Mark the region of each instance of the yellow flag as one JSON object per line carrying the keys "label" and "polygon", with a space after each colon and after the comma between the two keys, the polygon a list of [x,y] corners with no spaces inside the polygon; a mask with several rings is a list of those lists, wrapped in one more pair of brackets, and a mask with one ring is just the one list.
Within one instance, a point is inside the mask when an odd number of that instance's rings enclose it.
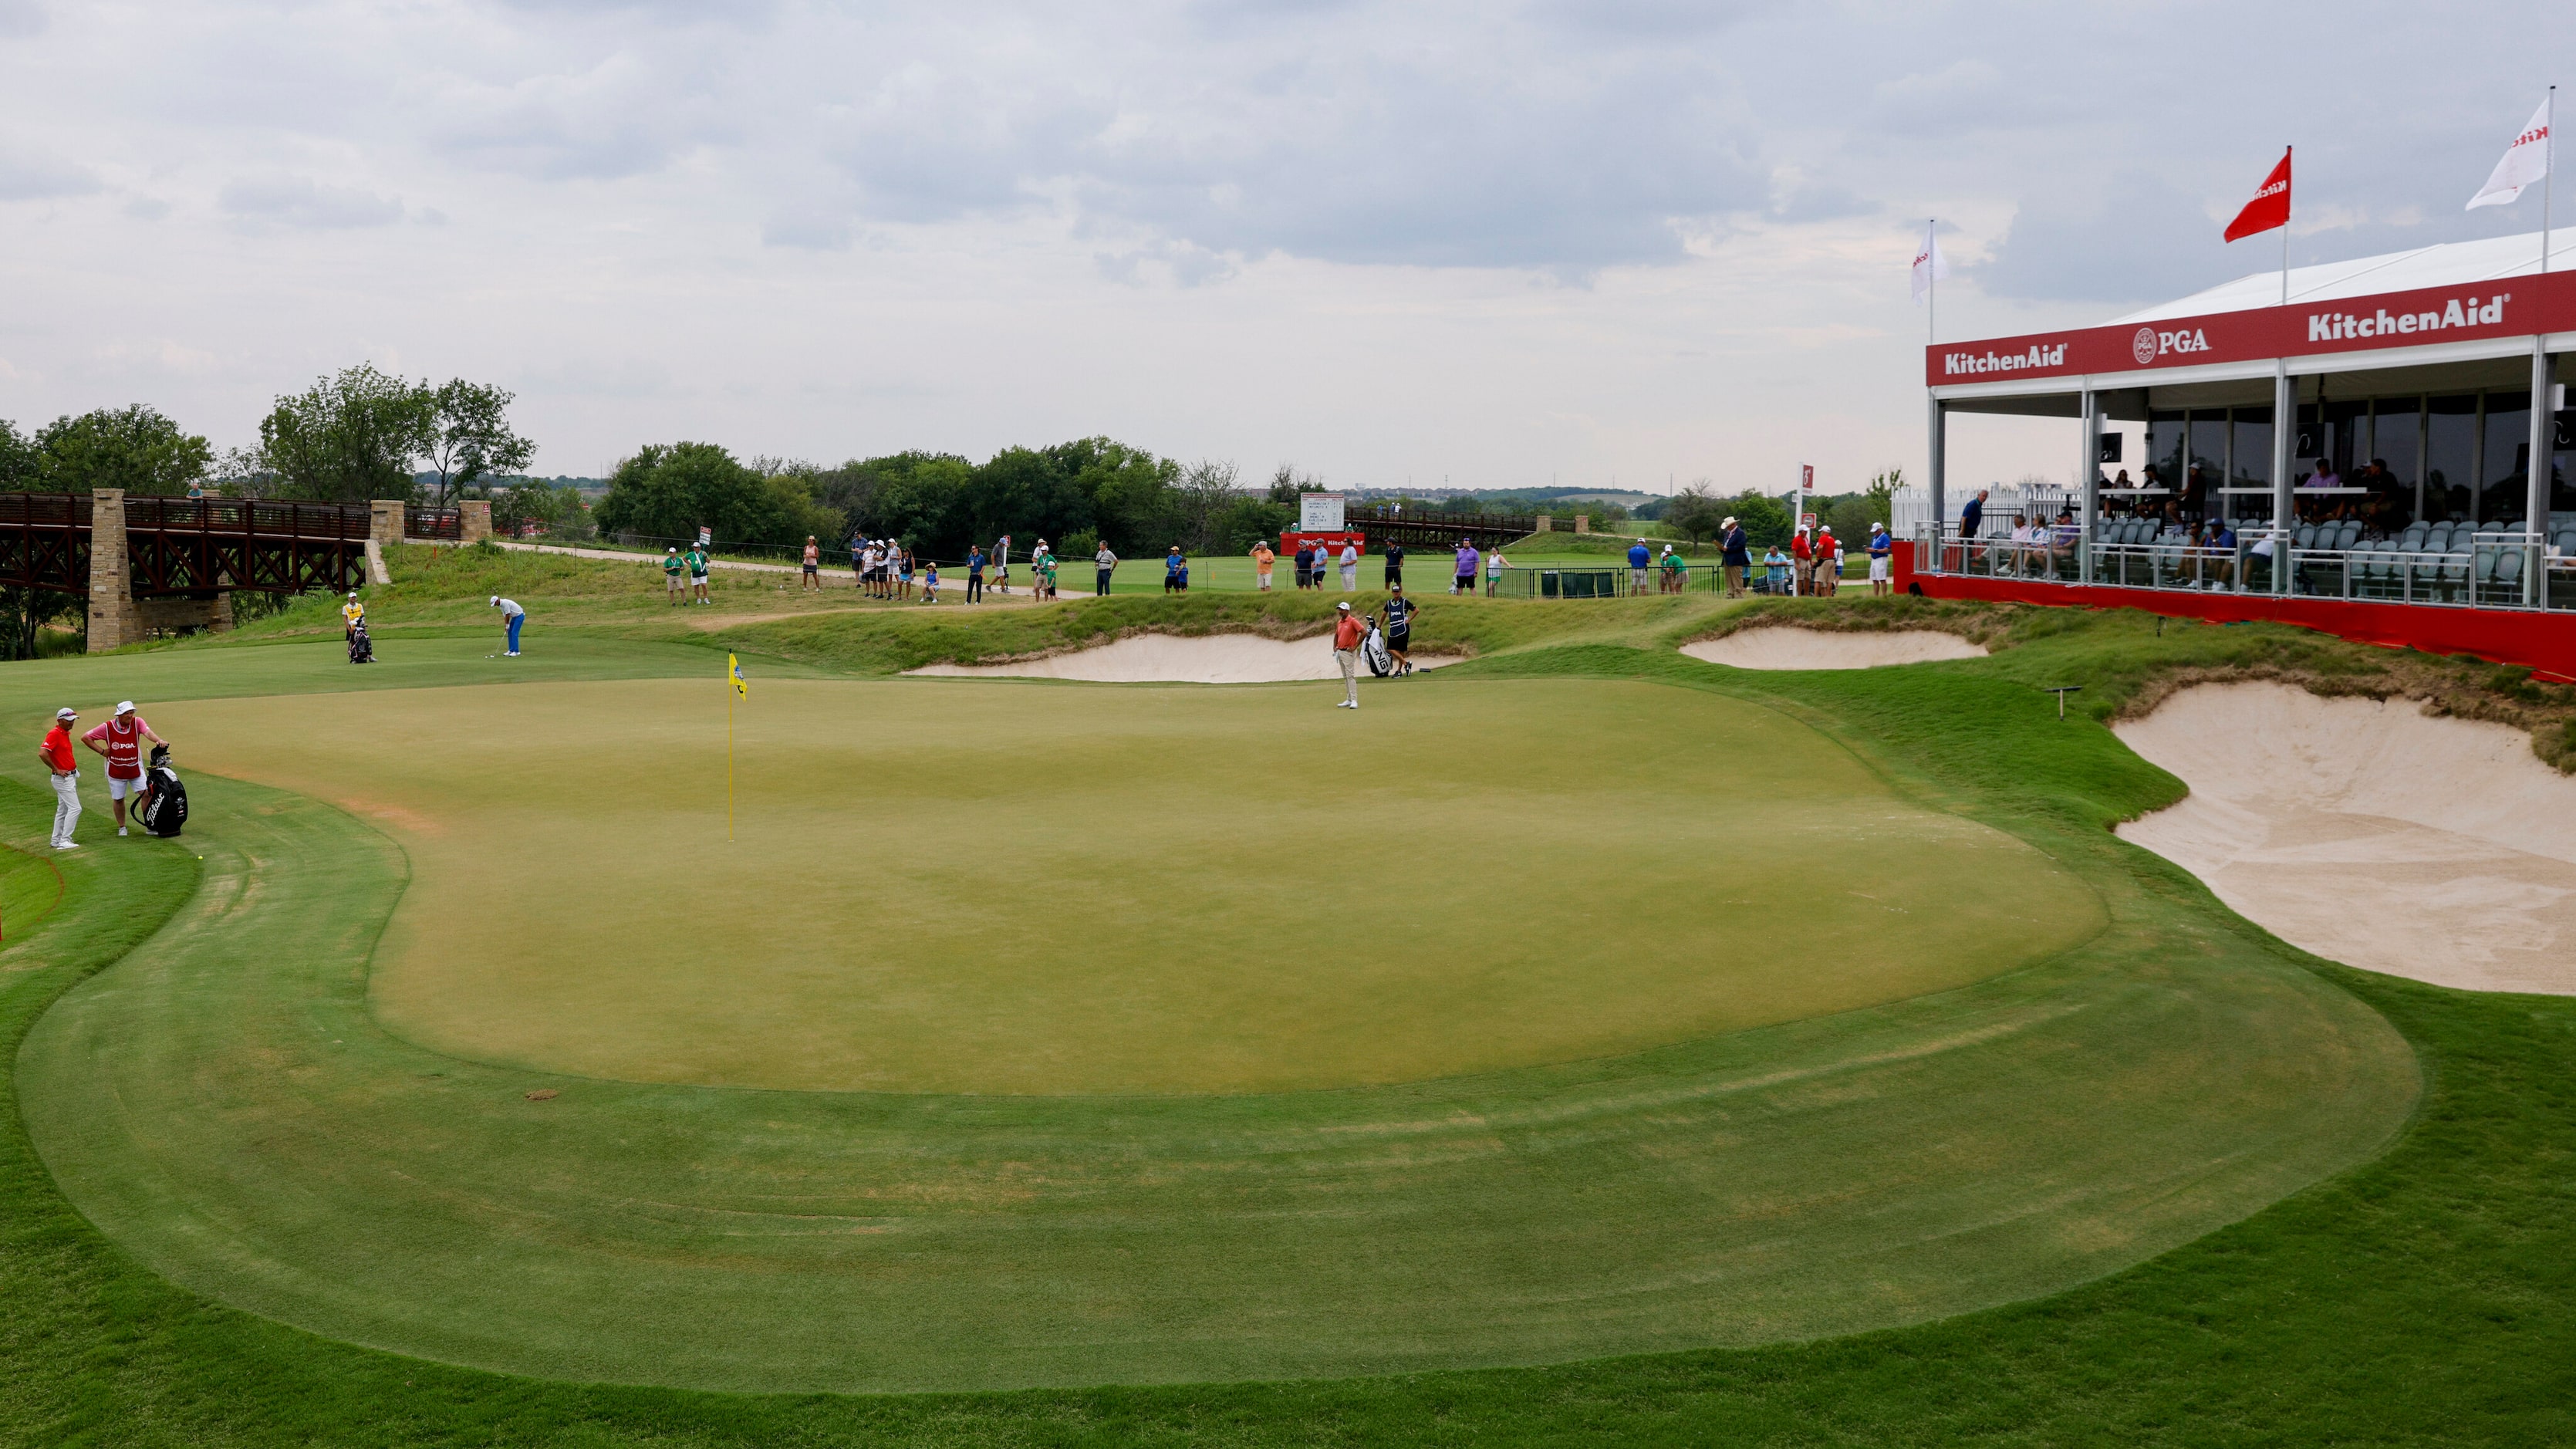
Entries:
{"label": "yellow flag", "polygon": [[747,681],[737,656],[728,653],[728,672],[734,691],[738,696],[747,697]]}

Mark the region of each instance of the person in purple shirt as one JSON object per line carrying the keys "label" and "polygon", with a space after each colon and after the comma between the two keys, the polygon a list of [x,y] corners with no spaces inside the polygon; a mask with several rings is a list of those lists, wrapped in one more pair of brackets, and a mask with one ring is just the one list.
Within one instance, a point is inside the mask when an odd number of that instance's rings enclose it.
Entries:
{"label": "person in purple shirt", "polygon": [[1479,554],[1471,539],[1463,540],[1456,551],[1453,593],[1471,595],[1475,593]]}

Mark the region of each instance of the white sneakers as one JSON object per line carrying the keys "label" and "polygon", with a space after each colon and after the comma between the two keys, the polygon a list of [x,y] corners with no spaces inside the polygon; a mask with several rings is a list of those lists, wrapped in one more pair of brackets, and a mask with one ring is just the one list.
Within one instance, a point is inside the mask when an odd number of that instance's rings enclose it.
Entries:
{"label": "white sneakers", "polygon": [[129,834],[128,827],[120,826],[116,832],[119,837],[124,837]]}
{"label": "white sneakers", "polygon": [[78,842],[74,841],[55,842],[53,848],[60,850],[74,849],[81,848]]}
{"label": "white sneakers", "polygon": [[1358,705],[1356,701],[1346,700],[1345,701],[1337,702],[1336,707],[1357,709]]}

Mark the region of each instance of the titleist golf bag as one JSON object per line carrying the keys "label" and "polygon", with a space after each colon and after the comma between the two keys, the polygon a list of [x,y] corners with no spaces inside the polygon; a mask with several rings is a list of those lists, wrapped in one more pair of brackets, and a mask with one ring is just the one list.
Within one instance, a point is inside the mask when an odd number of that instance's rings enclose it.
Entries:
{"label": "titleist golf bag", "polygon": [[155,745],[144,777],[148,788],[139,816],[142,827],[150,835],[163,838],[179,837],[189,811],[186,788],[169,764],[169,748],[165,745]]}
{"label": "titleist golf bag", "polygon": [[1367,631],[1362,643],[1362,657],[1373,676],[1384,678],[1392,672],[1394,666],[1383,633],[1373,618],[1367,625]]}
{"label": "titleist golf bag", "polygon": [[374,662],[370,635],[367,626],[362,619],[351,624],[348,640],[348,662],[354,664]]}

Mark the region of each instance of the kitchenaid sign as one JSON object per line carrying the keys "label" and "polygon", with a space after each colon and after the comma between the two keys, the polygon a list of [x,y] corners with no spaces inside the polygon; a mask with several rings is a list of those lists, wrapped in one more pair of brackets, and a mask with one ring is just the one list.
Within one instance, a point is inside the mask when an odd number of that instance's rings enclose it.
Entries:
{"label": "kitchenaid sign", "polygon": [[2069,343],[2060,342],[2055,344],[2035,343],[2026,348],[2002,353],[1989,349],[1982,351],[1948,352],[1943,355],[1942,370],[1947,377],[1968,377],[2063,368],[2066,364]]}

